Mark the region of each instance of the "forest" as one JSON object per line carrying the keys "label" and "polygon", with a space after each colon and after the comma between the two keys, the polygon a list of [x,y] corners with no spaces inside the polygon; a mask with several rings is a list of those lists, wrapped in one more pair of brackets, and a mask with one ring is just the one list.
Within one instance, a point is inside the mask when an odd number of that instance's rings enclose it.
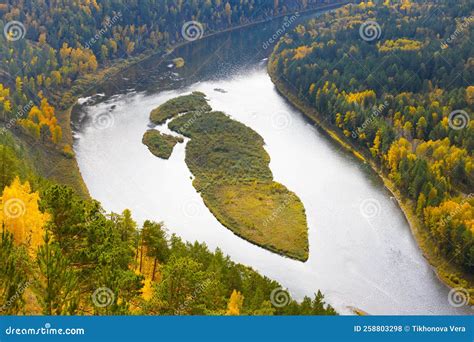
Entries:
{"label": "forest", "polygon": [[127,210],[120,214],[105,212],[97,201],[81,198],[68,186],[56,184],[36,175],[23,158],[23,151],[17,150],[12,137],[2,137],[0,155],[8,162],[3,164],[0,180],[4,189],[0,201],[0,219],[2,226],[0,241],[0,314],[91,315],[232,315],[335,314],[334,309],[326,305],[322,294],[318,292],[313,299],[308,297],[298,303],[278,283],[260,275],[250,268],[233,262],[218,249],[212,252],[202,243],[185,243],[176,235],[168,233],[163,223],[146,221],[140,226],[133,220],[131,212]]}
{"label": "forest", "polygon": [[377,3],[370,1],[346,6],[299,26],[283,38],[275,48],[269,63],[269,70],[273,78],[284,87],[283,95],[293,96],[313,110],[318,120],[334,131],[363,155],[392,182],[414,213],[413,220],[420,223],[422,236],[435,254],[443,258],[441,273],[453,285],[472,287],[472,276],[474,272],[474,201],[472,194],[474,187],[474,121],[470,120],[474,106],[474,54],[472,16],[474,12],[474,2],[465,0],[440,2],[430,1],[387,1]]}
{"label": "forest", "polygon": [[62,140],[62,129],[56,114],[57,109],[64,110],[74,104],[76,98],[92,88],[108,69],[114,70],[119,62],[126,66],[129,61],[151,53],[164,53],[179,42],[186,41],[186,34],[182,29],[186,23],[196,22],[189,39],[194,39],[194,34],[200,36],[232,27],[268,19],[276,15],[320,5],[325,1],[301,1],[295,0],[282,2],[261,0],[229,1],[216,0],[196,1],[166,0],[125,1],[67,0],[44,1],[14,0],[0,6],[0,32],[7,32],[0,37],[0,119],[11,129],[17,129],[41,142],[54,144],[68,155],[71,151],[69,144]]}
{"label": "forest", "polygon": [[[228,0],[185,1],[177,0],[114,1],[42,0],[16,0],[0,4],[0,187],[0,220],[2,228],[0,244],[0,314],[93,315],[150,315],[181,314],[230,315],[337,314],[325,301],[320,292],[299,302],[295,301],[280,284],[260,275],[250,268],[233,262],[219,250],[209,251],[205,244],[185,242],[175,235],[169,235],[163,223],[148,221],[137,225],[128,209],[121,213],[106,213],[98,202],[90,198],[78,172],[74,173],[75,164],[70,127],[70,107],[103,78],[150,54],[165,53],[175,45],[186,41],[182,29],[185,22],[196,21],[203,35],[254,22],[269,19],[274,16],[319,5],[321,1],[304,1]],[[277,305],[282,298],[285,305]]]}

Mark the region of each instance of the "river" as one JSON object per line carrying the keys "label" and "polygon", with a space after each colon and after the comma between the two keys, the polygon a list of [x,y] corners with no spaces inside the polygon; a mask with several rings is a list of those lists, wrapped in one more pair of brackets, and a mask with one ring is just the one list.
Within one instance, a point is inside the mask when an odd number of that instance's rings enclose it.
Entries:
{"label": "river", "polygon": [[[325,294],[326,300],[341,313],[350,313],[350,307],[356,307],[371,314],[466,314],[468,309],[451,307],[448,301],[448,288],[441,283],[422,255],[412,235],[404,215],[379,178],[367,167],[326,137],[278,94],[266,71],[266,59],[271,51],[270,40],[282,26],[284,18],[221,34],[180,47],[162,61],[160,57],[153,57],[131,68],[94,90],[93,96],[81,99],[73,114],[74,148],[82,175],[91,195],[102,203],[106,210],[116,212],[129,208],[138,222],[148,219],[164,222],[168,230],[187,240],[204,242],[212,249],[218,247],[235,261],[242,263],[279,282],[297,299],[312,295],[319,289]],[[178,144],[169,160],[162,160],[152,155],[140,141],[149,124],[149,111],[169,99],[195,90],[206,93],[214,110],[220,110],[255,130],[264,138],[271,160],[270,167],[276,180],[295,192],[304,204],[308,219],[310,252],[308,261],[304,263],[277,255],[241,239],[220,224],[204,205],[191,183],[191,174],[184,161],[184,144]],[[317,14],[286,18],[287,26],[292,28],[299,22]],[[171,59],[183,56],[186,65],[179,69],[172,67]]]}

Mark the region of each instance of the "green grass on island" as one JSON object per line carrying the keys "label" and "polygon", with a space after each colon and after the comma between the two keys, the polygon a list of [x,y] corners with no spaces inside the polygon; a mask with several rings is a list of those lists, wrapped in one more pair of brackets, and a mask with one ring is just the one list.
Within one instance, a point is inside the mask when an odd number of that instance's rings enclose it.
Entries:
{"label": "green grass on island", "polygon": [[[264,139],[250,128],[230,118],[226,114],[216,111],[195,111],[195,104],[206,99],[202,93],[193,94],[172,99],[158,108],[170,108],[173,103],[179,103],[181,107],[173,113],[186,113],[170,121],[168,125],[170,129],[190,138],[187,144],[185,161],[194,176],[193,185],[201,195],[207,207],[222,224],[239,236],[257,245],[285,256],[304,261],[308,260],[308,233],[305,209],[300,199],[282,184],[275,182],[269,166],[270,158],[264,147]],[[187,108],[183,105],[185,101],[193,105]],[[166,112],[172,112],[171,108]]]}
{"label": "green grass on island", "polygon": [[169,135],[163,134],[156,130],[147,130],[144,135],[142,141],[154,155],[160,158],[165,159],[169,159],[175,145],[179,142],[183,142],[182,138]]}
{"label": "green grass on island", "polygon": [[204,94],[199,92],[193,92],[192,94],[178,97],[170,100],[151,111],[150,120],[155,124],[159,125],[165,123],[169,119],[181,113],[184,113],[190,111],[210,111],[211,107],[208,105]]}

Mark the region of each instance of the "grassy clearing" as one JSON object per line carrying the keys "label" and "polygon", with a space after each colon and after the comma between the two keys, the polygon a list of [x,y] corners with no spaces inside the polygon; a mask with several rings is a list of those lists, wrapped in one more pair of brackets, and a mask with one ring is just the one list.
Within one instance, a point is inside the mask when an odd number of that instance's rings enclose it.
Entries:
{"label": "grassy clearing", "polygon": [[165,123],[169,119],[181,113],[192,111],[210,111],[211,107],[207,103],[205,98],[205,94],[198,92],[193,92],[192,94],[188,95],[181,96],[170,100],[161,105],[153,110],[150,114],[150,120],[157,125]]}
{"label": "grassy clearing", "polygon": [[160,158],[165,159],[169,159],[175,145],[179,142],[183,142],[183,138],[175,137],[170,135],[162,134],[156,130],[148,130],[144,135],[142,140],[143,144],[147,146],[151,153]]}
{"label": "grassy clearing", "polygon": [[[270,158],[264,147],[263,138],[250,128],[230,118],[222,112],[214,111],[196,111],[196,103],[205,99],[202,94],[194,94],[171,100],[159,107],[167,109],[162,112],[171,113],[175,116],[179,113],[187,113],[172,120],[168,125],[170,129],[190,138],[186,148],[186,163],[195,177],[193,185],[200,193],[206,205],[218,220],[237,235],[257,245],[279,254],[303,261],[308,260],[308,238],[306,217],[303,204],[297,196],[283,185],[273,181],[273,176],[269,167]],[[179,103],[179,109],[169,109],[174,103]],[[190,104],[187,108],[185,104]]]}

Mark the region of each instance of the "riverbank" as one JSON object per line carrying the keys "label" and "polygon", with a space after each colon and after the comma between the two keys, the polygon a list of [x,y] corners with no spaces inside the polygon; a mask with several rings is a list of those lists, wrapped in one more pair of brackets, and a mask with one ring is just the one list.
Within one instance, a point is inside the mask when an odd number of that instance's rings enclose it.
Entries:
{"label": "riverbank", "polygon": [[[87,96],[96,88],[103,83],[127,69],[150,58],[161,55],[157,67],[164,62],[172,55],[175,50],[186,45],[193,43],[192,41],[182,41],[170,46],[162,49],[151,51],[147,51],[137,56],[115,61],[109,65],[103,66],[94,74],[87,75],[75,81],[73,86],[65,93],[60,96],[61,100],[61,105],[57,113],[59,123],[63,131],[64,143],[73,146],[73,137],[71,123],[71,118],[72,112],[79,98]],[[54,168],[54,178],[61,183],[70,185],[79,193],[86,197],[90,196],[74,156],[70,157],[63,156],[59,153],[58,158],[55,158],[57,165],[64,164],[64,167]],[[204,40],[209,39],[219,34],[257,25],[269,21],[297,14],[303,14],[334,9],[349,3],[349,1],[342,1],[335,3],[317,7],[298,12],[283,13],[271,18],[235,26],[227,29],[211,33],[203,36],[200,40]],[[48,176],[47,167],[41,168],[42,174]],[[65,170],[72,170],[72,172],[65,172]]]}
{"label": "riverbank", "polygon": [[[274,69],[271,56],[268,63],[268,73],[277,90],[287,101],[301,112],[309,119],[317,125],[326,135],[339,144],[346,150],[371,167],[383,181],[384,185],[390,192],[396,200],[404,215],[410,227],[412,233],[424,257],[432,267],[440,281],[450,288],[474,289],[474,281],[473,276],[466,273],[458,267],[452,264],[443,256],[436,252],[435,244],[431,242],[428,234],[415,212],[413,203],[402,195],[391,181],[375,163],[368,154],[359,147],[355,145],[329,123],[322,120],[316,111],[297,96],[284,81],[276,73]],[[470,297],[470,303],[474,305],[474,298]]]}

